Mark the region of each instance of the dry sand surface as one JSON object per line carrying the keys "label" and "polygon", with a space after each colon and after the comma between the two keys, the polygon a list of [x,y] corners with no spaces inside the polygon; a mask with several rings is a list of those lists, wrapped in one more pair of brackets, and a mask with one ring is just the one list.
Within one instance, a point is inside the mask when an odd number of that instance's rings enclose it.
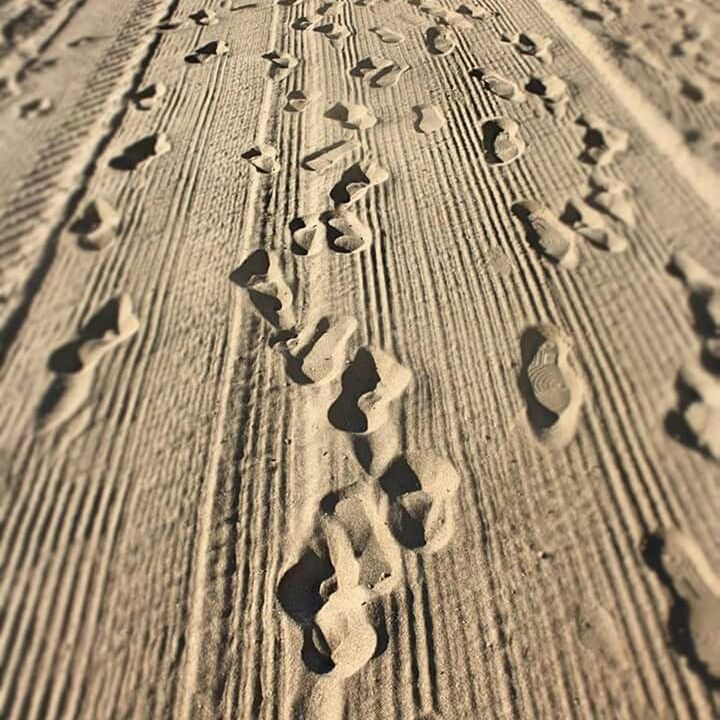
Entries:
{"label": "dry sand surface", "polygon": [[418,720],[713,719],[720,715],[720,7],[715,0],[181,0],[0,0],[0,564],[0,717],[4,720],[107,719]]}

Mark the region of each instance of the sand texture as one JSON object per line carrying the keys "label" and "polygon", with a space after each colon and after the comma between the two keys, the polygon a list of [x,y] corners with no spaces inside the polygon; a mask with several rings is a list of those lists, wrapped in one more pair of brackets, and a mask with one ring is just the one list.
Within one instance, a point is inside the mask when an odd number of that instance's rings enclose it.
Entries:
{"label": "sand texture", "polygon": [[10,720],[396,720],[710,720],[720,715],[720,7],[714,0],[483,0],[0,0],[0,718]]}

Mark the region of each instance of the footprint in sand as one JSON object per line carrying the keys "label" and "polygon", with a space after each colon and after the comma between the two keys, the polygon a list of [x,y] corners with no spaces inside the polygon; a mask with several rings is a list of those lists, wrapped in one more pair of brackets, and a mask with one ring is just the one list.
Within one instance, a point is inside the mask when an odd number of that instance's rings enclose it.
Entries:
{"label": "footprint in sand", "polygon": [[720,679],[720,578],[711,566],[701,548],[691,536],[677,529],[671,528],[660,531],[647,539],[644,548],[645,559],[672,594],[673,605],[668,620],[669,633],[676,649],[689,660],[689,667],[711,684],[717,684]]}
{"label": "footprint in sand", "polygon": [[280,164],[277,160],[277,149],[272,145],[263,142],[258,144],[249,150],[243,153],[242,157],[247,160],[260,172],[266,174],[276,174],[280,169]]}
{"label": "footprint in sand", "polygon": [[576,122],[586,128],[584,138],[585,148],[580,157],[582,161],[602,167],[609,165],[617,155],[627,151],[629,143],[629,133],[613,126],[594,113],[585,113],[577,118]]}
{"label": "footprint in sand", "polygon": [[552,64],[553,58],[550,49],[553,43],[552,39],[541,35],[537,33],[527,32],[511,35],[503,35],[502,40],[513,45],[519,53],[534,57],[544,64]]}
{"label": "footprint in sand", "polygon": [[204,26],[213,26],[219,23],[216,12],[212,10],[205,9],[201,9],[189,15],[189,18],[194,21],[197,25]]}
{"label": "footprint in sand", "polygon": [[271,52],[264,55],[263,58],[269,61],[270,65],[268,72],[268,77],[273,81],[279,82],[287,78],[298,65],[299,63],[298,59],[291,54],[286,52]]}
{"label": "footprint in sand", "polygon": [[371,87],[386,88],[395,86],[398,82],[401,76],[410,69],[410,65],[393,63],[381,69],[377,72],[373,74],[370,80]]}
{"label": "footprint in sand", "polygon": [[120,219],[119,214],[109,202],[102,197],[97,197],[86,205],[81,216],[71,225],[70,230],[79,236],[79,242],[82,247],[93,250],[102,250],[116,240]]}
{"label": "footprint in sand", "polygon": [[170,151],[172,147],[165,132],[159,132],[154,134],[147,136],[125,148],[122,154],[111,159],[109,163],[110,167],[118,170],[131,171],[136,169],[142,164],[148,161],[159,157]]}
{"label": "footprint in sand", "polygon": [[373,187],[386,182],[390,177],[388,171],[383,168],[375,161],[366,159],[351,166],[345,171],[340,179],[330,192],[330,196],[336,207],[347,206],[357,202]]}
{"label": "footprint in sand", "polygon": [[568,90],[567,83],[559,77],[555,75],[534,75],[528,82],[525,89],[529,92],[537,96],[541,99],[546,110],[556,118],[561,119],[565,118],[570,98]]}
{"label": "footprint in sand", "polygon": [[304,324],[295,336],[277,343],[274,347],[286,358],[289,375],[296,381],[302,384],[312,383],[318,385],[329,383],[340,375],[346,363],[347,343],[357,328],[357,321],[351,317],[321,317],[317,322],[312,321]]}
{"label": "footprint in sand", "polygon": [[467,17],[473,20],[485,20],[497,14],[480,5],[472,4],[461,4],[457,9],[458,13]]}
{"label": "footprint in sand", "polygon": [[355,213],[345,207],[341,207],[333,211],[329,211],[325,219],[328,246],[334,251],[349,254],[358,253],[368,248],[372,242],[372,235],[370,230],[358,217]]}
{"label": "footprint in sand", "polygon": [[192,64],[204,64],[218,57],[225,55],[229,52],[229,46],[225,41],[221,40],[212,41],[200,47],[185,57],[185,62]]}
{"label": "footprint in sand", "polygon": [[139,321],[133,310],[129,295],[123,294],[109,302],[83,327],[77,339],[58,349],[51,356],[49,366],[56,376],[41,404],[37,417],[37,426],[40,432],[50,432],[76,415],[87,401],[92,387],[94,371],[99,362],[110,350],[129,339],[139,329]]}
{"label": "footprint in sand", "polygon": [[471,70],[471,76],[479,78],[484,89],[499,97],[516,103],[520,103],[526,101],[526,96],[517,83],[495,72],[479,68]]}
{"label": "footprint in sand", "polygon": [[636,224],[635,215],[635,207],[632,190],[622,181],[615,178],[606,178],[594,171],[590,178],[590,192],[584,199],[591,205],[629,228],[634,228]]}
{"label": "footprint in sand", "polygon": [[285,111],[299,113],[305,110],[309,104],[318,99],[320,95],[319,91],[308,91],[297,89],[289,92],[286,97]]}
{"label": "footprint in sand", "polygon": [[295,325],[295,316],[293,308],[293,293],[283,275],[280,268],[278,255],[273,251],[258,249],[251,254],[231,275],[231,280],[248,291],[251,300],[262,316],[272,325],[280,329],[292,329]]}
{"label": "footprint in sand", "polygon": [[467,16],[458,12],[449,9],[432,0],[411,0],[410,4],[417,6],[423,12],[430,16],[440,25],[466,29],[470,28],[471,24]]}
{"label": "footprint in sand", "polygon": [[379,27],[371,28],[371,31],[377,35],[383,43],[390,44],[396,44],[404,42],[405,36],[398,32],[389,28],[381,26]]}
{"label": "footprint in sand", "polygon": [[540,441],[553,450],[559,450],[568,445],[575,435],[581,410],[587,394],[585,384],[573,366],[571,359],[573,345],[566,333],[552,324],[546,323],[531,328],[524,333],[521,342],[524,369],[520,379],[521,388],[526,398],[528,417],[531,427]]}
{"label": "footprint in sand", "polygon": [[324,223],[318,214],[311,214],[303,216],[297,218],[290,223],[290,230],[292,238],[291,251],[297,255],[308,256],[316,255],[326,247],[326,231]]}
{"label": "footprint in sand", "polygon": [[333,2],[326,3],[317,9],[317,14],[323,17],[329,17],[340,14],[345,8],[346,3],[342,0],[336,0]]}
{"label": "footprint in sand", "polygon": [[448,26],[433,26],[427,30],[426,37],[427,47],[431,54],[438,55],[447,55],[455,49],[456,45],[456,38],[452,29]]}
{"label": "footprint in sand", "polygon": [[379,483],[390,499],[389,524],[393,535],[402,546],[419,553],[432,554],[444,548],[449,542],[454,531],[454,501],[460,482],[459,476],[453,465],[446,459],[432,452],[417,451],[408,453],[396,460],[380,478]]}
{"label": "footprint in sand", "polygon": [[625,251],[629,245],[626,237],[620,235],[609,225],[608,218],[583,200],[580,196],[576,195],[568,200],[565,211],[561,219],[577,233],[599,248],[612,253],[617,253]]}
{"label": "footprint in sand", "polygon": [[350,155],[361,147],[360,141],[353,139],[351,140],[342,140],[325,147],[305,157],[302,164],[307,169],[316,172],[322,172],[334,166],[336,163]]}
{"label": "footprint in sand", "polygon": [[363,347],[358,350],[354,359],[342,377],[342,390],[340,395],[328,411],[328,417],[332,425],[342,431],[358,434],[365,434],[373,432],[386,423],[390,417],[391,403],[402,395],[412,379],[412,373],[386,352],[374,347]]}
{"label": "footprint in sand", "polygon": [[20,104],[17,109],[18,117],[22,119],[32,119],[49,114],[53,110],[54,106],[53,102],[48,98],[39,98]]}
{"label": "footprint in sand", "polygon": [[424,104],[413,107],[417,116],[415,128],[418,132],[425,134],[430,134],[439,130],[446,125],[446,120],[440,108],[436,105]]}
{"label": "footprint in sand", "polygon": [[502,166],[518,160],[525,152],[526,144],[520,132],[520,125],[515,121],[506,117],[495,117],[483,122],[482,128],[483,144],[486,161],[492,165]]}
{"label": "footprint in sand", "polygon": [[297,19],[291,24],[291,28],[297,31],[303,32],[309,29],[314,28],[316,24],[322,20],[321,16],[315,14],[309,17],[303,16]]}
{"label": "footprint in sand", "polygon": [[681,275],[686,286],[692,296],[692,303],[698,316],[697,325],[701,333],[710,337],[720,335],[720,278],[713,273],[703,264],[684,251],[677,251],[672,255],[671,263],[675,270]]}
{"label": "footprint in sand", "polygon": [[377,118],[369,108],[364,105],[360,104],[345,102],[338,102],[326,113],[326,117],[339,121],[344,128],[355,130],[365,130],[374,126],[377,122]]}
{"label": "footprint in sand", "polygon": [[167,94],[167,87],[161,82],[157,82],[149,85],[137,92],[133,98],[133,101],[138,109],[148,111],[156,107],[159,103]]}
{"label": "footprint in sand", "polygon": [[304,630],[303,658],[308,667],[325,677],[346,678],[358,671],[378,652],[377,633],[367,614],[367,605],[392,591],[400,578],[401,564],[398,550],[383,520],[387,513],[387,500],[377,497],[369,483],[361,481],[339,491],[330,493],[322,500],[312,533],[299,560],[285,572],[278,586],[277,597],[284,610]]}
{"label": "footprint in sand", "polygon": [[716,461],[720,461],[720,380],[713,374],[704,369],[699,361],[686,363],[680,371],[679,386],[688,392],[682,394],[679,411],[686,425],[685,430],[689,433],[688,444],[697,448]]}
{"label": "footprint in sand", "polygon": [[567,269],[574,269],[578,266],[580,258],[574,232],[564,224],[546,207],[535,201],[527,200],[513,204],[512,211],[523,223],[529,243],[542,254],[561,267]]}
{"label": "footprint in sand", "polygon": [[346,41],[352,34],[349,29],[341,24],[335,23],[326,24],[314,27],[315,31],[320,33],[325,36],[333,47],[340,50],[344,48]]}

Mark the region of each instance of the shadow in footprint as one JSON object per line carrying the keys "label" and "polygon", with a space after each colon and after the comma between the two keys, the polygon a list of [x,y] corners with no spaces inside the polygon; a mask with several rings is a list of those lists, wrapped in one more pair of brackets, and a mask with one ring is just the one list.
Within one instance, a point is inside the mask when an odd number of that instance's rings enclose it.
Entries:
{"label": "shadow in footprint", "polygon": [[278,585],[276,595],[282,608],[303,629],[302,659],[310,670],[318,674],[329,673],[333,667],[332,662],[316,648],[313,638],[314,618],[325,603],[320,591],[321,585],[333,576],[334,570],[328,558],[321,557],[309,548],[303,554],[296,564],[284,574]]}
{"label": "shadow in footprint", "polygon": [[353,185],[368,185],[369,181],[359,164],[356,163],[346,169],[340,179],[330,191],[330,197],[335,203],[342,204],[347,204],[351,202],[351,196],[348,188]]}
{"label": "shadow in footprint", "polygon": [[380,381],[376,366],[371,353],[364,348],[360,348],[347,370],[342,374],[342,389],[340,395],[330,407],[328,411],[328,418],[331,424],[338,429],[347,432],[361,433],[367,431],[367,419],[358,406],[359,399],[365,394],[374,390]]}
{"label": "shadow in footprint", "polygon": [[701,454],[707,458],[712,459],[712,455],[699,444],[697,436],[686,421],[686,412],[693,403],[700,399],[695,391],[685,383],[680,375],[676,379],[675,387],[677,395],[677,401],[675,407],[666,414],[664,421],[664,427],[667,434],[682,445]]}
{"label": "shadow in footprint", "polygon": [[404,458],[400,457],[394,461],[380,479],[379,484],[390,500],[391,507],[395,509],[393,516],[393,533],[398,541],[405,547],[409,549],[422,548],[427,542],[423,525],[419,520],[413,517],[401,506],[396,502],[401,496],[423,490],[421,484],[417,476]]}
{"label": "shadow in footprint", "polygon": [[521,203],[515,203],[511,206],[511,210],[521,223],[525,232],[527,242],[540,258],[549,258],[540,241],[540,237],[530,220],[532,214],[525,205]]}
{"label": "shadow in footprint", "polygon": [[286,364],[286,371],[289,377],[297,384],[304,385],[310,384],[313,382],[302,370],[303,363],[308,354],[312,351],[315,345],[318,341],[330,328],[330,322],[327,317],[323,317],[318,322],[311,337],[306,340],[302,349],[295,353],[290,352],[287,347],[283,348],[281,344],[291,342],[297,335],[285,333],[277,334],[270,342],[270,347],[277,346],[284,357]]}
{"label": "shadow in footprint", "polygon": [[79,348],[89,341],[101,339],[107,332],[115,329],[118,315],[119,301],[116,297],[109,301],[97,312],[91,318],[81,330],[76,338],[56,349],[50,356],[48,363],[48,369],[57,374],[69,374],[76,373],[83,369],[83,365],[78,353]]}
{"label": "shadow in footprint", "polygon": [[265,249],[257,249],[236,269],[230,274],[230,280],[248,292],[251,301],[263,318],[273,326],[278,327],[282,325],[280,316],[283,306],[280,300],[265,293],[256,291],[250,286],[253,279],[257,277],[264,277],[270,269],[270,257]]}
{"label": "shadow in footprint", "polygon": [[125,171],[133,171],[144,161],[155,155],[157,139],[156,136],[148,136],[126,147],[122,154],[111,159],[108,165],[114,169]]}
{"label": "shadow in footprint", "polygon": [[665,539],[657,534],[650,534],[645,538],[642,548],[643,558],[650,568],[655,572],[662,583],[669,591],[672,597],[672,606],[668,617],[667,628],[670,640],[675,650],[686,658],[690,667],[703,681],[709,688],[720,688],[720,679],[709,673],[705,665],[699,657],[695,645],[691,628],[691,612],[689,604],[678,592],[671,576],[663,565],[662,557],[665,546]]}
{"label": "shadow in footprint", "polygon": [[490,120],[483,123],[482,128],[482,143],[487,161],[492,164],[499,164],[503,163],[503,159],[497,155],[495,148],[499,137],[504,134],[504,130],[499,123],[493,120]]}

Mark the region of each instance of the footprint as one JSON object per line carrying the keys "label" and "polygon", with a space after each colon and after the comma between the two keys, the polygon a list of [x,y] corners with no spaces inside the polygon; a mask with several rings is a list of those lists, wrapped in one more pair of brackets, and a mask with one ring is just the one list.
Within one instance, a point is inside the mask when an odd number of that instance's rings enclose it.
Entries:
{"label": "footprint", "polygon": [[305,110],[308,105],[319,97],[320,93],[317,91],[305,91],[300,89],[296,89],[289,92],[286,97],[286,101],[285,110],[292,112],[299,113]]}
{"label": "footprint", "polygon": [[574,368],[571,359],[573,344],[565,332],[553,325],[546,323],[531,328],[524,333],[521,343],[524,369],[521,379],[521,388],[526,398],[529,422],[539,440],[553,450],[559,450],[568,445],[576,433],[580,412],[586,397],[586,389],[584,383]]}
{"label": "footprint", "polygon": [[319,150],[306,157],[303,161],[303,166],[312,171],[319,172],[323,172],[333,166],[338,162],[362,147],[357,139],[350,140],[342,140]]}
{"label": "footprint", "polygon": [[331,23],[314,27],[314,30],[324,35],[329,41],[332,46],[337,49],[344,49],[347,38],[352,34],[348,28],[338,23]]}
{"label": "footprint", "polygon": [[419,553],[433,554],[448,545],[454,531],[454,517],[453,504],[460,482],[459,476],[453,465],[446,459],[432,452],[417,451],[408,453],[395,461],[380,479],[379,483],[390,499],[389,526],[394,536],[402,546]]}
{"label": "footprint", "polygon": [[216,12],[212,10],[202,9],[189,15],[189,18],[194,21],[197,25],[204,26],[210,26],[217,25],[219,22]]}
{"label": "footprint", "polygon": [[352,362],[342,377],[342,390],[340,395],[328,411],[328,417],[332,425],[342,431],[359,434],[371,433],[386,423],[390,416],[391,403],[402,395],[412,379],[412,372],[399,363],[389,354],[375,347],[362,347],[357,352]]}
{"label": "footprint", "polygon": [[394,64],[381,69],[372,76],[370,82],[372,87],[386,88],[395,86],[402,75],[410,69],[410,66],[406,64]]}
{"label": "footprint", "polygon": [[303,16],[294,21],[291,26],[294,30],[303,32],[309,29],[313,29],[318,23],[322,21],[322,16],[316,13],[310,16]]}
{"label": "footprint", "polygon": [[427,30],[426,37],[427,47],[432,54],[439,55],[447,55],[455,49],[456,45],[456,39],[452,29],[448,26],[433,26]]}
{"label": "footprint", "polygon": [[108,302],[82,329],[77,339],[58,349],[51,355],[49,366],[56,376],[41,404],[37,417],[37,429],[42,432],[50,432],[76,415],[88,399],[92,387],[94,371],[100,360],[112,349],[129,339],[139,329],[139,321],[133,310],[129,295],[123,294]]}
{"label": "footprint", "polygon": [[336,206],[346,206],[354,203],[361,199],[372,187],[386,182],[389,178],[389,173],[376,162],[372,160],[365,160],[355,163],[344,172],[342,177],[329,193]]}
{"label": "footprint", "polygon": [[687,252],[680,250],[672,254],[671,265],[679,272],[692,296],[691,300],[695,311],[699,315],[698,324],[702,333],[709,336],[720,336],[720,278],[707,269],[705,265],[696,260]]}
{"label": "footprint", "polygon": [[295,325],[295,317],[292,305],[293,301],[293,293],[286,281],[280,269],[278,255],[272,250],[257,249],[231,274],[231,280],[240,286],[248,290],[251,300],[262,316],[271,324],[280,329],[292,329]]}
{"label": "footprint", "polygon": [[53,102],[48,98],[39,98],[23,103],[18,106],[18,116],[22,119],[32,119],[49,114],[53,110],[54,106]]}
{"label": "footprint", "polygon": [[135,170],[139,166],[147,161],[160,157],[170,151],[172,147],[167,136],[164,132],[159,132],[154,134],[147,136],[125,148],[122,154],[111,159],[109,163],[110,167],[120,170],[129,171]]}
{"label": "footprint", "polygon": [[387,44],[396,44],[404,42],[405,36],[398,32],[389,28],[380,26],[380,27],[371,28],[371,31],[377,35],[381,41]]}
{"label": "footprint", "polygon": [[425,104],[416,106],[414,109],[417,115],[417,119],[415,125],[417,131],[424,134],[430,134],[440,129],[445,126],[446,122],[445,118],[440,108],[436,105]]}
{"label": "footprint", "polygon": [[326,678],[335,677],[341,679],[351,676],[382,650],[378,642],[378,634],[367,615],[367,605],[392,591],[400,578],[401,566],[399,552],[383,520],[387,513],[387,500],[376,496],[370,483],[361,481],[339,491],[328,494],[320,503],[320,510],[306,548],[297,562],[285,572],[278,585],[277,596],[281,606],[302,629],[304,634],[303,659],[310,669]]}
{"label": "footprint", "polygon": [[552,64],[553,58],[550,49],[552,45],[552,39],[541,35],[537,33],[527,32],[523,32],[518,34],[502,36],[504,41],[512,44],[519,53],[534,57],[544,64]]}
{"label": "footprint", "polygon": [[466,4],[462,4],[457,8],[457,12],[474,20],[485,20],[494,15],[494,13],[482,6],[474,4],[470,5]]}
{"label": "footprint", "polygon": [[636,224],[635,215],[635,206],[632,195],[632,191],[623,181],[613,178],[605,178],[594,172],[590,177],[591,191],[585,199],[589,204],[630,228],[634,228]]}
{"label": "footprint", "polygon": [[579,264],[579,253],[574,232],[558,220],[548,208],[535,201],[525,200],[514,204],[512,210],[525,226],[528,240],[541,254],[547,257],[553,262],[566,269],[575,269]]}
{"label": "footprint", "polygon": [[711,566],[701,548],[691,536],[677,529],[669,528],[650,536],[645,542],[644,553],[646,560],[672,593],[673,606],[668,619],[668,626],[672,641],[678,651],[688,658],[690,667],[713,685],[720,681],[720,578]]}
{"label": "footprint", "polygon": [[401,560],[399,552],[386,523],[389,507],[387,496],[377,492],[372,483],[361,480],[338,491],[330,493],[324,497],[321,503],[322,512],[343,527],[360,566],[359,578],[360,584],[365,590],[369,599],[374,600],[389,594],[397,586],[401,572]]}
{"label": "footprint", "polygon": [[628,243],[626,238],[617,234],[608,224],[606,217],[588,204],[578,196],[573,196],[568,202],[562,218],[574,231],[601,249],[614,253],[624,252],[627,248]]}
{"label": "footprint", "polygon": [[349,72],[352,77],[369,78],[376,72],[392,65],[393,61],[382,56],[376,55],[372,55],[364,58],[357,63]]}
{"label": "footprint", "polygon": [[161,82],[157,82],[149,85],[142,89],[134,96],[133,100],[137,108],[146,111],[150,110],[156,106],[159,102],[167,93],[167,87]]}
{"label": "footprint", "polygon": [[372,241],[372,235],[370,229],[350,210],[345,207],[341,207],[329,213],[325,220],[327,228],[327,240],[329,247],[337,252],[349,254],[358,253],[368,248]]}
{"label": "footprint", "polygon": [[516,83],[497,73],[492,71],[488,71],[480,68],[477,68],[471,71],[471,76],[480,78],[483,88],[499,97],[516,103],[520,103],[526,101],[526,95]]}
{"label": "footprint", "polygon": [[324,17],[328,17],[339,14],[344,11],[345,6],[345,2],[342,0],[335,0],[334,2],[330,2],[323,5],[318,8],[317,14]]}
{"label": "footprint", "polygon": [[681,370],[680,379],[681,387],[690,391],[686,397],[681,398],[680,412],[691,435],[689,444],[693,445],[715,460],[720,462],[720,381],[716,376],[705,370],[699,362],[685,364]]}
{"label": "footprint", "polygon": [[70,229],[79,236],[79,242],[83,247],[94,250],[102,250],[116,240],[120,219],[118,212],[112,207],[108,201],[101,197],[97,197],[85,206],[82,216],[75,221]]}
{"label": "footprint", "polygon": [[343,127],[354,130],[365,130],[374,126],[377,122],[377,118],[369,108],[361,104],[346,102],[339,102],[326,113],[326,117],[336,120],[342,123]]}
{"label": "footprint", "polygon": [[434,19],[438,24],[458,28],[469,29],[471,24],[466,16],[458,12],[449,9],[431,0],[411,0],[410,4],[417,6],[422,11]]}
{"label": "footprint", "polygon": [[285,52],[271,52],[262,56],[271,63],[268,72],[268,77],[273,81],[281,81],[287,78],[299,63],[298,59],[289,53]]}
{"label": "footprint", "polygon": [[341,530],[332,530],[333,526],[328,521],[328,535],[336,534],[337,538],[329,541],[332,545],[331,556],[333,565],[336,569],[335,579],[337,587],[316,615],[313,628],[313,644],[318,653],[330,664],[325,676],[345,679],[356,673],[370,661],[374,655],[377,645],[377,635],[364,607],[362,590],[359,586],[359,564],[352,554],[352,550],[347,540],[342,538]]}
{"label": "footprint", "polygon": [[570,98],[566,82],[556,75],[536,75],[531,78],[525,87],[527,91],[541,98],[545,107],[552,115],[558,119],[562,119],[565,117]]}
{"label": "footprint", "polygon": [[217,57],[225,55],[229,52],[229,46],[225,41],[221,40],[212,41],[200,47],[185,57],[186,62],[192,64],[204,64]]}
{"label": "footprint", "polygon": [[357,328],[357,321],[352,317],[345,316],[336,318],[322,317],[316,322],[308,322],[295,336],[274,346],[286,357],[291,377],[304,384],[312,383],[319,385],[329,383],[340,375],[346,363],[347,343]]}
{"label": "footprint", "polygon": [[482,126],[483,144],[486,160],[489,164],[501,166],[506,165],[519,159],[524,153],[526,145],[520,131],[520,125],[515,121],[506,117],[495,117],[484,122]]}
{"label": "footprint", "polygon": [[325,227],[317,213],[296,218],[290,225],[292,240],[291,250],[296,254],[306,256],[312,256],[318,254],[326,245],[326,232]]}
{"label": "footprint", "polygon": [[578,117],[576,122],[586,128],[584,137],[585,149],[581,155],[581,160],[602,167],[611,163],[617,155],[627,151],[629,143],[629,136],[627,132],[614,127],[594,113],[585,113]]}
{"label": "footprint", "polygon": [[242,154],[242,157],[247,160],[259,171],[266,174],[274,174],[278,172],[280,168],[280,164],[277,160],[277,149],[272,145],[262,142]]}

